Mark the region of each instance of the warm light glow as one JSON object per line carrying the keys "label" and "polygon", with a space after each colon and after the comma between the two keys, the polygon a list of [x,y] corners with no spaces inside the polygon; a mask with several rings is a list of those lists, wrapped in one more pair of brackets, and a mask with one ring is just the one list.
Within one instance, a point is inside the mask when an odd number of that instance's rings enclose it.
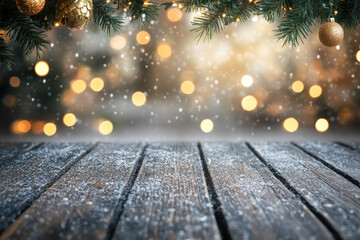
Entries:
{"label": "warm light glow", "polygon": [[245,96],[242,100],[241,104],[243,109],[247,111],[254,111],[252,110],[256,109],[257,105],[257,101],[255,97],[251,95],[247,95],[249,96]]}
{"label": "warm light glow", "polygon": [[329,123],[326,119],[322,118],[321,118],[317,120],[315,124],[315,127],[318,132],[323,132],[327,131],[329,127]]}
{"label": "warm light glow", "polygon": [[31,131],[36,134],[40,134],[44,131],[43,130],[45,123],[42,121],[37,121],[33,122],[32,126]]}
{"label": "warm light glow", "polygon": [[283,126],[285,130],[292,133],[293,132],[297,131],[297,130],[299,126],[299,125],[298,121],[294,118],[290,117],[290,118],[285,119],[283,123]]}
{"label": "warm light glow", "polygon": [[316,98],[320,96],[322,94],[322,90],[321,86],[317,85],[312,85],[314,86],[311,86],[309,90],[309,94],[312,98]]}
{"label": "warm light glow", "polygon": [[99,124],[98,131],[103,135],[109,135],[113,130],[113,126],[112,122],[109,121],[109,120],[105,120],[103,121]]}
{"label": "warm light glow", "polygon": [[176,22],[180,20],[182,17],[182,13],[180,9],[178,8],[172,8],[167,11],[167,15],[168,19],[172,22]]}
{"label": "warm light glow", "polygon": [[150,36],[148,32],[144,31],[140,31],[136,36],[136,39],[139,44],[144,45],[148,44],[150,41]]}
{"label": "warm light glow", "polygon": [[43,128],[43,131],[45,135],[50,136],[54,135],[56,133],[57,129],[56,125],[54,123],[48,122],[50,123],[46,123]]}
{"label": "warm light glow", "polygon": [[17,101],[18,101],[16,96],[15,96],[11,94],[7,94],[9,95],[5,95],[2,100],[4,105],[5,106],[9,108],[13,107],[17,105]]}
{"label": "warm light glow", "polygon": [[71,88],[74,92],[79,94],[80,93],[84,92],[86,88],[86,84],[85,81],[79,79],[77,80],[73,80],[71,83]]}
{"label": "warm light glow", "polygon": [[126,40],[123,36],[119,35],[112,37],[110,41],[110,46],[114,49],[119,50],[123,49],[126,45]]}
{"label": "warm light glow", "polygon": [[252,86],[253,82],[253,80],[252,76],[248,75],[244,75],[241,80],[241,84],[245,87],[249,87]]}
{"label": "warm light glow", "polygon": [[142,92],[139,91],[135,92],[132,96],[132,102],[134,105],[140,107],[138,106],[143,106],[146,102],[146,95]]}
{"label": "warm light glow", "polygon": [[15,87],[19,87],[20,83],[20,79],[18,77],[14,76],[10,78],[9,83],[12,87],[17,88]]}
{"label": "warm light glow", "polygon": [[63,121],[64,125],[68,126],[69,127],[74,126],[76,122],[76,120],[77,120],[75,115],[72,113],[66,113],[63,117]]}
{"label": "warm light glow", "polygon": [[295,93],[299,93],[303,91],[304,89],[304,85],[301,81],[297,80],[298,81],[294,81],[292,85],[292,89]]}
{"label": "warm light glow", "polygon": [[360,50],[358,50],[356,54],[356,59],[359,63],[360,61]]}
{"label": "warm light glow", "polygon": [[187,80],[187,81],[182,82],[181,87],[180,86],[181,91],[185,94],[191,94],[193,93],[195,89],[195,84],[194,86],[193,82]]}
{"label": "warm light glow", "polygon": [[35,67],[35,71],[38,76],[42,77],[47,75],[49,71],[49,65],[44,61],[40,61],[36,63]]}
{"label": "warm light glow", "polygon": [[214,126],[213,123],[213,121],[209,119],[205,119],[201,121],[200,127],[203,132],[208,133],[212,131]]}
{"label": "warm light glow", "polygon": [[103,79],[99,78],[93,78],[90,83],[90,87],[93,91],[98,92],[102,90],[104,86],[104,82]]}
{"label": "warm light glow", "polygon": [[160,57],[165,58],[167,58],[171,56],[172,52],[171,48],[168,44],[164,43],[163,43],[159,45],[157,51]]}
{"label": "warm light glow", "polygon": [[18,121],[14,121],[11,126],[11,131],[16,134],[23,134],[29,132],[31,128],[31,123],[27,120],[16,120]]}

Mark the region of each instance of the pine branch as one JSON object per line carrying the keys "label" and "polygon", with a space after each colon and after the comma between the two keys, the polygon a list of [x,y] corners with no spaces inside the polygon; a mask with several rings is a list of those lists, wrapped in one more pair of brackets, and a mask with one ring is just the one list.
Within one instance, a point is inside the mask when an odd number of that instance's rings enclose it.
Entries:
{"label": "pine branch", "polygon": [[269,22],[273,22],[281,18],[284,9],[288,9],[293,6],[292,5],[292,1],[290,0],[268,0],[264,1],[260,1],[256,3],[259,9],[259,13],[263,16],[265,20]]}
{"label": "pine branch", "polygon": [[181,4],[187,13],[188,12],[196,12],[203,9],[208,9],[210,5],[211,6],[218,2],[217,0],[179,0],[181,1],[177,1],[177,3]]}
{"label": "pine branch", "polygon": [[122,27],[123,21],[122,17],[120,15],[116,14],[116,9],[109,5],[103,0],[99,0],[93,2],[94,7],[93,12],[94,23],[100,26],[104,32],[106,32],[110,36],[111,28],[114,32],[118,33]]}
{"label": "pine branch", "polygon": [[15,64],[14,63],[12,59],[14,56],[14,55],[10,50],[4,40],[3,35],[4,34],[0,34],[0,66],[4,66],[7,70],[11,70],[11,66]]}
{"label": "pine branch", "polygon": [[136,25],[147,24],[151,23],[153,21],[157,21],[158,12],[159,8],[159,3],[141,0],[131,1],[132,0],[128,0],[124,1],[120,1],[120,5],[131,19],[131,23]]}
{"label": "pine branch", "polygon": [[311,27],[315,24],[316,18],[313,11],[313,5],[314,7],[313,1],[317,0],[304,0],[307,2],[306,4],[298,2],[295,4],[293,10],[288,12],[287,16],[281,22],[278,27],[276,31],[276,35],[279,40],[284,40],[283,46],[288,44],[294,47],[299,45],[299,39],[303,43],[309,33],[311,33]]}
{"label": "pine branch", "polygon": [[228,1],[224,1],[214,5],[208,7],[208,10],[201,14],[195,17],[191,24],[195,27],[194,28],[190,30],[193,31],[197,33],[196,39],[199,41],[203,38],[205,40],[211,40],[214,35],[220,33],[225,27],[225,21],[223,15],[224,17],[226,7],[230,4]]}
{"label": "pine branch", "polygon": [[46,30],[42,29],[29,17],[21,14],[17,11],[16,6],[11,6],[6,9],[4,14],[4,7],[2,10],[0,20],[2,26],[5,31],[7,31],[7,36],[10,36],[10,39],[14,41],[23,47],[25,54],[28,54],[34,51],[36,52],[37,57],[40,57],[40,53],[44,53],[44,50],[49,48],[49,42],[45,38],[45,34]]}

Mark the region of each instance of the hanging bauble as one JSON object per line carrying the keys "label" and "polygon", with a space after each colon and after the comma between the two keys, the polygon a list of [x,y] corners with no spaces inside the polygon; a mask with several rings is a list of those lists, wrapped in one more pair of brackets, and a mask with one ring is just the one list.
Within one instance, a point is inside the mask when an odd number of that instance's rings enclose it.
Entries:
{"label": "hanging bauble", "polygon": [[46,0],[16,0],[16,4],[18,9],[22,14],[27,15],[36,15],[41,12],[45,5]]}
{"label": "hanging bauble", "polygon": [[333,47],[339,45],[342,41],[344,37],[344,33],[343,29],[340,24],[336,23],[334,18],[329,18],[327,23],[324,24],[320,27],[319,32],[319,38],[322,44],[328,47]]}
{"label": "hanging bauble", "polygon": [[58,22],[72,29],[81,29],[87,25],[87,23],[91,16],[93,8],[93,5],[92,0],[59,0],[57,1],[56,10],[56,18]]}

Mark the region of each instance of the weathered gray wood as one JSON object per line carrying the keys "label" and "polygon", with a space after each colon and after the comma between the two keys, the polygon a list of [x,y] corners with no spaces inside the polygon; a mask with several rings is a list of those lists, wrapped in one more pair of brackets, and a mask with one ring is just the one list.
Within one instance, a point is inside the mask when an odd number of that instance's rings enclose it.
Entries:
{"label": "weathered gray wood", "polygon": [[30,142],[17,143],[13,142],[11,143],[9,142],[2,142],[0,148],[0,168],[1,166],[1,165],[9,161],[14,157],[27,151],[29,151],[35,147],[40,146],[38,145],[42,143]]}
{"label": "weathered gray wood", "polygon": [[230,232],[233,239],[332,239],[332,235],[325,227],[300,200],[295,197],[279,180],[275,178],[269,169],[248,149],[244,143],[237,144],[227,143],[206,143],[202,145],[205,158],[217,192],[223,207],[223,211],[228,223]]}
{"label": "weathered gray wood", "polygon": [[360,150],[360,142],[348,142],[344,143],[346,144],[353,148],[357,150]]}
{"label": "weathered gray wood", "polygon": [[5,231],[1,239],[4,239],[8,237],[16,239],[104,239],[109,222],[122,191],[129,177],[131,171],[143,147],[141,144],[127,144],[108,143],[98,145],[91,153],[77,163],[64,175],[55,183]]}
{"label": "weathered gray wood", "polygon": [[55,181],[80,157],[94,144],[87,143],[85,144],[76,143],[47,143],[37,148],[17,156],[0,168],[0,232],[2,231],[43,192]]}
{"label": "weathered gray wood", "polygon": [[348,181],[302,151],[289,143],[252,143],[252,145],[262,158],[286,180],[291,187],[297,191],[308,204],[316,209],[317,213],[326,221],[335,233],[340,235],[345,239],[360,239],[360,189]]}
{"label": "weathered gray wood", "polygon": [[360,181],[360,152],[356,151],[350,149],[335,143],[329,142],[298,142],[300,143],[295,143],[307,151],[329,164],[336,169],[337,169],[354,179],[359,183]]}
{"label": "weathered gray wood", "polygon": [[137,179],[129,197],[114,233],[114,239],[220,239],[219,233],[207,192],[200,158],[196,144],[176,144],[162,143],[150,145],[146,151],[144,160]]}

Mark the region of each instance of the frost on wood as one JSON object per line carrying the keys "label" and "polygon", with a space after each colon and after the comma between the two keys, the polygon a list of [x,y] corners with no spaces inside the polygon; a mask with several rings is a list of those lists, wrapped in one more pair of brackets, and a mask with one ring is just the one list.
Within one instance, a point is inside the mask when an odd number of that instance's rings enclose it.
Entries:
{"label": "frost on wood", "polygon": [[121,192],[127,181],[129,175],[142,148],[140,144],[120,144],[110,143],[108,144],[101,144],[94,149],[90,154],[78,162],[62,177],[54,184],[27,210],[22,215],[5,233],[13,238],[21,238],[26,236],[27,239],[70,239],[81,238],[86,239],[93,238],[104,239],[107,228],[115,207],[120,197]]}
{"label": "frost on wood", "polygon": [[272,239],[286,238],[306,239],[317,238],[332,239],[331,234],[326,229],[301,202],[296,196],[292,193],[278,180],[273,175],[267,167],[242,143],[238,144],[224,143],[204,143],[203,148],[205,157],[223,208],[224,213],[230,229],[234,239]]}
{"label": "frost on wood", "polygon": [[119,221],[114,237],[121,239],[151,238],[174,239],[219,239],[220,237],[207,193],[200,158],[195,144],[171,144],[164,143],[160,144],[152,144],[146,151],[144,161],[135,184],[127,201],[124,212]]}
{"label": "frost on wood", "polygon": [[0,230],[2,230],[10,223],[29,205],[59,177],[63,174],[66,169],[79,157],[86,152],[92,144],[66,143],[47,143],[33,150],[17,156],[3,165],[0,170]]}
{"label": "frost on wood", "polygon": [[299,149],[289,143],[263,143],[255,143],[251,144],[255,149],[265,160],[269,164],[285,178],[288,183],[301,194],[301,196],[323,216],[343,238],[350,239],[358,239],[360,236],[360,192],[359,188],[354,185],[341,176],[331,170]]}

